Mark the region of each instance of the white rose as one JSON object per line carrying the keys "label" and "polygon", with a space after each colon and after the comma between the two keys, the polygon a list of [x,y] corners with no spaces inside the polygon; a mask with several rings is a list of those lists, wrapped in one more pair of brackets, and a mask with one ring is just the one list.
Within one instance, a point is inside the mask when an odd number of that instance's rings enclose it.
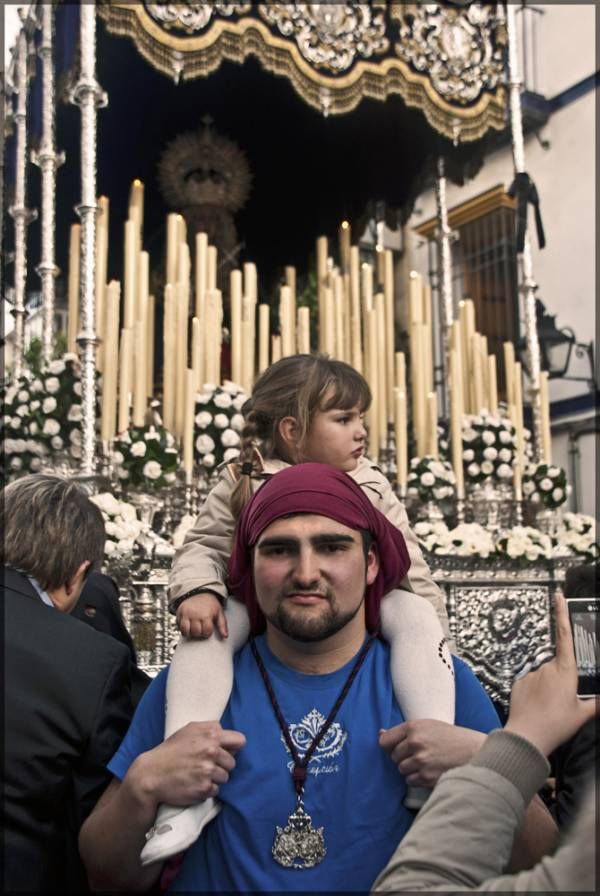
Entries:
{"label": "white rose", "polygon": [[551,478],[555,478],[559,476],[560,474],[560,468],[559,468],[555,466],[550,466],[547,471],[547,475]]}
{"label": "white rose", "polygon": [[492,474],[494,470],[494,465],[490,461],[486,460],[481,463],[481,472],[487,476]]}
{"label": "white rose", "polygon": [[236,411],[241,411],[242,408],[248,397],[243,393],[238,394],[233,400],[232,405]]}
{"label": "white rose", "polygon": [[447,491],[445,487],[441,487],[443,488],[434,488],[433,492],[434,496],[437,500],[439,500],[443,499],[446,495]]}
{"label": "white rose", "polygon": [[109,556],[116,551],[116,544],[112,541],[108,540],[105,542],[104,551],[105,555]]}
{"label": "white rose", "polygon": [[12,404],[17,394],[17,390],[14,386],[7,389],[4,397],[4,401],[6,405]]}
{"label": "white rose", "polygon": [[212,393],[214,393],[217,387],[215,383],[209,382],[205,382],[202,386],[203,392],[209,395],[209,397],[212,397]]}
{"label": "white rose", "polygon": [[60,384],[59,380],[55,377],[50,377],[45,380],[45,387],[46,391],[52,394],[58,392],[60,388]]}
{"label": "white rose", "polygon": [[8,438],[4,440],[4,450],[6,454],[16,453],[17,450],[16,447],[18,440],[14,440]]}
{"label": "white rose", "polygon": [[501,461],[505,463],[510,462],[512,455],[511,451],[505,448],[498,451],[498,457]]}
{"label": "white rose", "polygon": [[29,439],[27,440],[19,439],[15,441],[15,446],[14,450],[18,453],[21,453],[25,451],[29,451],[30,453],[37,454],[38,452],[38,444],[35,440]]}
{"label": "white rose", "polygon": [[120,539],[117,545],[117,548],[120,552],[125,553],[129,552],[133,546],[133,542],[129,539]]}
{"label": "white rose", "polygon": [[493,447],[486,447],[483,452],[483,456],[486,460],[491,461],[495,460],[498,455],[498,451]]}
{"label": "white rose", "polygon": [[524,551],[524,547],[522,546],[521,542],[514,539],[510,539],[507,544],[506,548],[506,552],[511,558],[515,559],[523,555]]}
{"label": "white rose", "polygon": [[82,408],[81,404],[77,403],[77,404],[73,403],[70,408],[67,417],[68,421],[73,422],[79,422],[82,418]]}
{"label": "white rose", "polygon": [[173,436],[168,430],[165,434],[165,439],[167,447],[170,448],[175,445],[175,440]]}
{"label": "white rose", "polygon": [[229,425],[229,418],[224,414],[220,413],[215,415],[214,420],[214,424],[217,428],[222,430],[226,429]]}
{"label": "white rose", "polygon": [[426,472],[421,475],[420,480],[422,485],[426,487],[434,486],[435,480],[435,476],[430,472]]}
{"label": "white rose", "polygon": [[201,392],[203,393],[196,393],[195,404],[205,404],[211,400],[212,396],[210,393]]}
{"label": "white rose", "polygon": [[10,422],[10,427],[13,429],[19,429],[21,426],[21,419],[18,417],[13,417]]}
{"label": "white rose", "polygon": [[555,502],[559,502],[563,500],[564,496],[564,492],[563,490],[559,488],[555,488],[552,492],[552,497]]}
{"label": "white rose", "polygon": [[539,492],[535,491],[530,495],[530,499],[532,503],[540,503],[541,499]]}
{"label": "white rose", "polygon": [[56,419],[52,418],[47,418],[44,423],[43,429],[43,433],[52,436],[57,435],[60,431],[60,425]]}
{"label": "white rose", "polygon": [[59,436],[54,436],[51,440],[51,446],[54,450],[58,450],[62,449],[64,444],[62,438]]}
{"label": "white rose", "polygon": [[18,470],[22,469],[23,463],[21,458],[16,456],[11,459],[10,464],[10,468],[16,470]]}
{"label": "white rose", "polygon": [[29,410],[27,405],[25,404],[21,404],[23,405],[18,406],[16,410],[16,413],[19,417],[23,417],[27,415]]}
{"label": "white rose", "polygon": [[40,408],[40,404],[41,404],[39,400],[33,400],[32,402],[31,400],[29,407],[31,412],[34,412]]}
{"label": "white rose", "polygon": [[229,380],[225,380],[222,387],[226,392],[233,396],[237,395],[241,391],[241,386],[238,385]]}
{"label": "white rose", "polygon": [[118,441],[119,441],[126,444],[131,444],[131,438],[128,431],[126,430],[124,431],[118,435]]}
{"label": "white rose", "polygon": [[112,537],[117,535],[118,529],[117,525],[113,521],[109,521],[105,523],[105,529],[107,536]]}
{"label": "white rose", "polygon": [[118,502],[119,511],[124,521],[129,522],[137,522],[137,513],[135,507],[124,502]]}
{"label": "white rose", "polygon": [[473,460],[475,455],[474,456],[474,451],[471,449],[467,449],[463,451],[463,455],[462,456],[464,461],[469,462]]}
{"label": "white rose", "polygon": [[[31,391],[36,392],[42,391],[43,387],[43,385],[40,379],[36,378],[37,379],[34,379],[31,385]],[[8,393],[7,395],[7,402],[8,400]]]}
{"label": "white rose", "polygon": [[224,430],[221,436],[221,442],[224,448],[229,448],[234,447],[240,444],[240,439],[239,434],[232,429],[229,428]]}
{"label": "white rose", "polygon": [[205,411],[200,411],[195,417],[195,422],[199,428],[204,429],[211,424],[212,420],[212,416],[209,412]]}
{"label": "white rose", "polygon": [[38,471],[41,467],[42,463],[41,459],[37,457],[33,457],[30,461],[29,465],[30,471],[34,472]]}
{"label": "white rose", "polygon": [[57,403],[55,398],[51,397],[48,397],[43,400],[42,409],[43,413],[48,414],[52,412],[56,409]]}
{"label": "white rose", "polygon": [[490,446],[494,445],[495,441],[495,435],[492,431],[488,430],[484,430],[481,435],[482,440],[484,444]]}
{"label": "white rose", "polygon": [[[71,446],[70,451],[71,456],[77,459],[81,457],[82,453],[81,445],[73,443]],[[126,477],[128,475],[126,472]]]}
{"label": "white rose", "polygon": [[238,413],[233,415],[231,419],[231,427],[238,432],[241,432],[243,428],[245,423],[243,415]]}
{"label": "white rose", "polygon": [[135,441],[132,445],[130,450],[132,455],[136,457],[141,457],[145,456],[146,452],[146,446],[145,442],[139,441]]}
{"label": "white rose", "polygon": [[[81,430],[76,428],[71,430],[69,434],[69,438],[72,444],[80,445],[82,440]],[[123,462],[123,455],[119,452],[115,452],[115,455],[118,455],[120,459],[118,462],[121,463]]]}
{"label": "white rose", "polygon": [[29,396],[28,392],[24,390],[20,390],[17,397],[20,402],[26,402],[29,400]]}
{"label": "white rose", "polygon": [[212,468],[215,464],[216,460],[214,455],[212,453],[208,453],[203,456],[202,461],[203,465],[208,468]]}
{"label": "white rose", "polygon": [[509,444],[513,442],[513,437],[510,433],[505,430],[501,430],[499,434],[499,441],[503,444]]}
{"label": "white rose", "polygon": [[217,407],[225,409],[231,407],[232,403],[232,398],[228,393],[224,392],[220,392],[215,395],[214,399],[214,403]]}
{"label": "white rose", "polygon": [[475,463],[471,463],[467,468],[467,473],[472,477],[479,475],[480,471],[480,467]]}
{"label": "white rose", "polygon": [[550,491],[553,487],[553,482],[548,478],[546,477],[540,481],[540,489],[545,492]]}
{"label": "white rose", "polygon": [[469,428],[462,431],[462,440],[467,442],[471,442],[476,438],[477,434],[473,429]]}
{"label": "white rose", "polygon": [[171,473],[166,473],[164,476],[165,481],[169,484],[171,484],[176,481],[176,474],[173,472],[169,472]]}
{"label": "white rose", "polygon": [[29,433],[32,435],[36,435],[39,429],[37,422],[33,421],[29,424]]}
{"label": "white rose", "polygon": [[63,354],[63,359],[66,364],[68,362],[75,363],[78,361],[78,357],[76,353],[72,352],[67,352]]}
{"label": "white rose", "polygon": [[231,462],[239,456],[239,451],[235,448],[227,448],[224,452],[223,456],[223,460],[227,463]]}
{"label": "white rose", "polygon": [[200,436],[196,440],[195,445],[198,452],[203,455],[213,451],[215,447],[215,443],[209,435],[205,434]]}
{"label": "white rose", "polygon": [[73,391],[76,396],[81,396],[82,390],[81,382],[80,381],[76,381],[73,385]]}
{"label": "white rose", "polygon": [[65,369],[65,363],[61,360],[54,360],[49,363],[48,368],[49,372],[55,375],[62,373]]}
{"label": "white rose", "polygon": [[496,471],[499,478],[511,478],[513,475],[513,470],[509,465],[505,464],[500,464]]}
{"label": "white rose", "polygon": [[159,440],[160,436],[158,432],[152,427],[148,432],[144,433],[144,441],[150,441]]}
{"label": "white rose", "polygon": [[160,465],[157,461],[151,460],[144,465],[143,470],[143,476],[149,479],[154,480],[159,478],[161,474],[162,470]]}

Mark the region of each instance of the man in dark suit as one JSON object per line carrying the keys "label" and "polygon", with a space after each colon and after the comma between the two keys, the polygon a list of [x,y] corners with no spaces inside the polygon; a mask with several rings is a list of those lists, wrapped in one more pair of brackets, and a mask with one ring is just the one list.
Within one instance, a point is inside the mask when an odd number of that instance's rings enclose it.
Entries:
{"label": "man in dark suit", "polygon": [[39,474],[22,478],[6,486],[1,497],[0,520],[2,531],[5,672],[4,793],[4,891],[73,892],[88,888],[76,848],[78,831],[111,777],[104,768],[118,746],[133,714],[130,692],[130,656],[126,647],[70,617],[88,573],[102,562],[105,533],[101,513],[77,484],[54,476]]}
{"label": "man in dark suit", "polygon": [[97,572],[92,572],[85,583],[78,601],[71,614],[73,618],[79,619],[98,631],[111,636],[126,646],[130,654],[132,683],[132,700],[135,707],[152,679],[137,666],[137,658],[133,641],[121,614],[118,585],[110,576]]}

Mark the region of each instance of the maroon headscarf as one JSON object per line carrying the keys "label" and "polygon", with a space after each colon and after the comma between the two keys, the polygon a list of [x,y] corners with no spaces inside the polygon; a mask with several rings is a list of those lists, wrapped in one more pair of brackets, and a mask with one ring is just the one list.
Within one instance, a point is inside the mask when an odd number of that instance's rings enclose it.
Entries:
{"label": "maroon headscarf", "polygon": [[255,634],[265,629],[265,619],[257,603],[252,572],[251,549],[257,542],[262,532],[274,521],[285,516],[302,513],[321,515],[337,521],[355,530],[368,530],[372,535],[378,552],[380,567],[374,582],[366,589],[365,601],[366,625],[370,632],[378,628],[380,601],[385,594],[399,585],[409,568],[410,561],[404,537],[371,502],[367,496],[349,475],[325,464],[317,463],[306,463],[292,466],[275,474],[257,490],[243,510],[236,529],[233,548],[229,563],[229,586],[233,594],[245,603],[250,617],[251,631]]}

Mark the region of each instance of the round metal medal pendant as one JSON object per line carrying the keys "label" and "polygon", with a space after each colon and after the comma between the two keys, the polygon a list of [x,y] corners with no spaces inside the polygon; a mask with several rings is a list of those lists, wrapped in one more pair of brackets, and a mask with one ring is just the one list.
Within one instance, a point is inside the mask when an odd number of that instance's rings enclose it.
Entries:
{"label": "round metal medal pendant", "polygon": [[325,845],[323,833],[323,827],[313,828],[311,816],[305,811],[303,804],[299,801],[295,811],[291,814],[285,827],[276,826],[276,834],[272,849],[273,859],[284,867],[301,870],[311,868],[319,864],[324,858],[327,851]]}

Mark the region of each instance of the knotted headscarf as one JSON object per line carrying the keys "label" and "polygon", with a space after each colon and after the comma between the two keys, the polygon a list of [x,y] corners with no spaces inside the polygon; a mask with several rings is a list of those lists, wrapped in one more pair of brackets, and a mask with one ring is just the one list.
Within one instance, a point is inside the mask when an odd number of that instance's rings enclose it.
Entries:
{"label": "knotted headscarf", "polygon": [[274,521],[282,517],[302,513],[325,516],[355,530],[367,530],[372,534],[379,557],[379,571],[373,583],[366,588],[365,599],[366,625],[370,632],[378,628],[380,601],[385,594],[399,585],[409,569],[410,561],[404,537],[371,502],[367,496],[349,475],[330,466],[318,463],[307,463],[292,466],[275,474],[257,490],[243,510],[237,525],[232,552],[229,563],[229,586],[233,594],[244,602],[248,610],[252,632],[256,634],[265,629],[265,620],[257,602],[252,572],[251,550],[264,530]]}

